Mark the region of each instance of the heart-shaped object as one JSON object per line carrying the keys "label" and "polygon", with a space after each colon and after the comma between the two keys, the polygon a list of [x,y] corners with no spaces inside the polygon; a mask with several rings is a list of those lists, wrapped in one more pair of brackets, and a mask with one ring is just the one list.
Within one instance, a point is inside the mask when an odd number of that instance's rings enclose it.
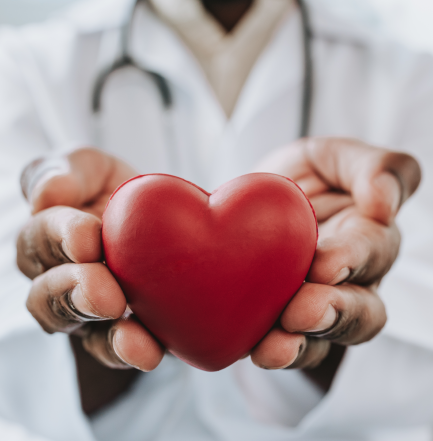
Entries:
{"label": "heart-shaped object", "polygon": [[272,327],[286,305],[302,284],[311,265],[317,242],[317,224],[314,212],[307,198],[297,185],[285,177],[264,173],[255,173],[239,177],[221,186],[211,194],[191,183],[175,176],[156,174],[138,176],[121,185],[111,196],[103,216],[102,237],[106,263],[122,288],[131,309],[146,327],[170,352],[191,365],[206,371],[217,371],[230,365],[252,349]]}

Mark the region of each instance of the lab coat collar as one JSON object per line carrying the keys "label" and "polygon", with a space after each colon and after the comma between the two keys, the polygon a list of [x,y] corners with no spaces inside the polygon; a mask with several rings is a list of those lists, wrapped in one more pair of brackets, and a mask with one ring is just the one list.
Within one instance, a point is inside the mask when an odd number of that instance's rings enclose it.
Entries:
{"label": "lab coat collar", "polygon": [[127,21],[137,0],[91,0],[93,1],[79,2],[73,4],[57,16],[64,19],[75,26],[77,30],[83,33],[93,33],[118,28],[124,25]]}
{"label": "lab coat collar", "polygon": [[[267,46],[257,61],[250,74],[239,97],[238,102],[234,110],[232,120],[234,127],[240,129],[264,108],[288,89],[301,86],[303,75],[302,24],[300,13],[297,9],[291,11],[281,24],[275,33],[273,40]],[[287,55],[281,58],[282,53]]]}
{"label": "lab coat collar", "polygon": [[197,60],[173,29],[159,19],[146,2],[137,7],[132,21],[129,51],[133,59],[141,66],[150,71],[158,73],[166,79],[171,87],[191,91],[197,96],[204,92],[208,95],[211,89]]}

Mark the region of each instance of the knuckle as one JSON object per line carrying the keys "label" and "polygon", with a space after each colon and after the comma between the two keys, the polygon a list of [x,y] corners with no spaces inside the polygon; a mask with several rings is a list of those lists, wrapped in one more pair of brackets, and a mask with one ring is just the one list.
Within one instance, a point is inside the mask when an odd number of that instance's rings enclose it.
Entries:
{"label": "knuckle", "polygon": [[49,310],[51,311],[55,319],[59,321],[65,325],[72,324],[80,321],[72,311],[67,300],[66,300],[69,295],[70,291],[68,291],[59,297],[54,295],[49,292],[47,294],[46,299]]}
{"label": "knuckle", "polygon": [[390,250],[389,254],[391,259],[392,264],[395,261],[399,252],[401,243],[401,234],[399,229],[395,223],[394,222],[389,230],[389,236]]}
{"label": "knuckle", "polygon": [[114,335],[117,329],[117,322],[109,321],[107,322],[103,322],[93,323],[86,325],[87,329],[82,341],[84,349],[102,364],[113,369],[131,369],[132,367],[122,360],[115,352],[113,344]]}
{"label": "knuckle", "polygon": [[52,220],[55,209],[49,209],[44,212],[39,213],[31,218],[21,230],[17,240],[17,264],[20,270],[27,276],[32,279],[43,273],[50,268],[64,263],[68,263],[72,262],[63,249],[61,240],[57,240],[53,235],[53,230]]}
{"label": "knuckle", "polygon": [[422,176],[421,168],[417,160],[409,154],[401,152],[388,151],[383,158],[383,162],[386,168],[397,177],[402,186],[402,188],[408,192],[405,196],[407,197],[415,191],[421,180],[421,174]]}
{"label": "knuckle", "polygon": [[31,292],[27,300],[26,305],[27,309],[39,324],[44,331],[49,334],[53,334],[56,330],[53,321],[47,318],[47,309],[39,300],[35,295]]}
{"label": "knuckle", "polygon": [[349,343],[356,344],[356,343],[352,341],[353,336],[358,335],[362,329],[364,321],[361,314],[354,317],[352,317],[345,312],[340,312],[336,324],[324,337],[327,340],[339,343],[345,344]]}
{"label": "knuckle", "polygon": [[82,325],[83,321],[71,308],[69,299],[70,291],[65,292],[61,296],[57,296],[52,293],[48,285],[41,289],[40,286],[36,288],[37,292],[32,289],[26,303],[27,309],[40,325],[44,331],[50,334],[57,332],[65,332],[69,333],[75,330]]}
{"label": "knuckle", "polygon": [[318,366],[325,359],[329,352],[331,345],[329,341],[319,338],[312,337],[308,337],[303,344],[300,349],[298,357],[295,361],[289,368],[294,369],[312,369]]}
{"label": "knuckle", "polygon": [[18,267],[23,274],[32,279],[43,273],[46,269],[43,264],[39,248],[35,244],[33,238],[33,223],[31,219],[21,230],[17,240],[17,252],[16,261]]}
{"label": "knuckle", "polygon": [[371,296],[368,300],[361,302],[352,312],[346,311],[340,311],[336,324],[329,332],[322,336],[324,339],[337,343],[354,345],[362,343],[370,340],[374,337],[381,331],[385,324],[387,319],[385,307],[383,303],[375,293],[368,294],[364,292],[361,296]]}
{"label": "knuckle", "polygon": [[311,137],[305,139],[304,147],[307,155],[310,159],[314,157],[319,155],[330,154],[332,155],[335,149],[338,148],[339,138],[321,137]]}
{"label": "knuckle", "polygon": [[353,283],[363,286],[369,286],[384,276],[388,272],[396,258],[398,253],[399,243],[399,236],[389,234],[388,228],[378,228],[373,237],[368,237],[367,233],[360,235],[357,240],[359,244],[358,253],[361,257],[361,262],[357,267],[353,268],[351,276],[348,280]]}
{"label": "knuckle", "polygon": [[41,255],[41,257],[51,263],[50,267],[55,266],[66,263],[72,263],[72,261],[66,254],[63,249],[61,241],[53,241],[45,229],[43,237],[43,247],[45,251],[45,255]]}
{"label": "knuckle", "polygon": [[41,247],[45,252],[47,260],[53,262],[53,266],[64,263],[71,263],[72,261],[65,252],[63,248],[63,241],[64,231],[68,231],[70,220],[68,216],[64,216],[66,210],[71,210],[67,208],[52,207],[36,215],[35,217],[40,217],[40,227]]}
{"label": "knuckle", "polygon": [[33,317],[37,319],[37,314],[36,303],[33,295],[31,290],[26,302],[26,307],[27,309]]}
{"label": "knuckle", "polygon": [[312,354],[309,358],[305,360],[304,368],[309,369],[313,369],[319,366],[322,362],[328,355],[331,347],[331,342],[321,339],[312,339],[312,343],[310,346]]}
{"label": "knuckle", "polygon": [[70,333],[82,326],[83,322],[81,318],[77,315],[75,313],[70,306],[68,299],[71,291],[67,291],[59,297],[49,293],[46,297],[46,306],[47,314],[45,314],[42,326],[46,332],[52,333],[57,331],[61,332]]}
{"label": "knuckle", "polygon": [[307,360],[306,361],[307,350],[309,342],[310,339],[306,338],[302,341],[302,342],[299,347],[298,354],[296,358],[293,363],[292,363],[285,369],[297,369],[304,368]]}
{"label": "knuckle", "polygon": [[379,300],[381,304],[377,304],[375,308],[376,310],[374,314],[370,313],[371,317],[369,321],[370,326],[366,329],[366,333],[363,337],[361,342],[365,342],[370,340],[376,336],[382,330],[385,325],[387,321],[387,316],[385,308],[383,302]]}

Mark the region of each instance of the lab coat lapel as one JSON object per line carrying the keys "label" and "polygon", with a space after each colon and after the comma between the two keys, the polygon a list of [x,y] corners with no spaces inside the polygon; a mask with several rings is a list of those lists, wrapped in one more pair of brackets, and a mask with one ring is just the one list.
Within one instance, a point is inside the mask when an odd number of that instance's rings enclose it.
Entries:
{"label": "lab coat lapel", "polygon": [[[249,122],[259,113],[268,107],[276,98],[289,89],[300,86],[303,78],[302,24],[299,10],[292,10],[280,25],[275,34],[273,39],[266,47],[253,68],[245,84],[233,113],[231,121],[234,130],[239,133],[246,128]],[[287,55],[281,58],[281,54]]]}
{"label": "lab coat lapel", "polygon": [[172,137],[167,143],[167,148],[171,148],[176,161],[175,167],[171,169],[172,173],[193,181],[206,188],[209,181],[207,175],[211,160],[211,153],[215,148],[227,125],[227,119],[212,90],[200,66],[192,54],[173,30],[156,17],[147,4],[143,4],[137,9],[132,28],[131,51],[133,58],[142,66],[148,70],[159,74],[167,81],[173,96],[173,105],[171,110],[165,112],[165,118]]}
{"label": "lab coat lapel", "polygon": [[[209,172],[212,189],[228,180],[245,173],[250,173],[261,159],[273,149],[289,143],[297,138],[300,123],[299,118],[301,103],[301,94],[303,73],[301,31],[301,24],[298,10],[294,11],[282,22],[273,39],[258,59],[249,76],[241,93],[231,118],[228,122],[216,148],[213,152],[212,168]],[[281,57],[280,53],[286,53],[287,57]],[[268,133],[271,125],[273,133]]]}

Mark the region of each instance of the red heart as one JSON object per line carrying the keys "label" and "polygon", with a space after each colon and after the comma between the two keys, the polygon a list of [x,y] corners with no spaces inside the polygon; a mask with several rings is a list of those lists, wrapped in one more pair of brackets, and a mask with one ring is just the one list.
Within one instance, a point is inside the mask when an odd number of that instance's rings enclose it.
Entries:
{"label": "red heart", "polygon": [[156,174],[138,176],[121,185],[110,198],[103,216],[102,236],[106,263],[122,288],[131,309],[160,342],[174,355],[197,368],[212,371],[223,369],[240,358],[259,342],[274,324],[285,306],[303,283],[314,256],[317,240],[317,225],[314,212],[307,198],[295,183],[279,175],[256,173],[239,177],[221,186],[211,194],[191,183],[175,176]]}

